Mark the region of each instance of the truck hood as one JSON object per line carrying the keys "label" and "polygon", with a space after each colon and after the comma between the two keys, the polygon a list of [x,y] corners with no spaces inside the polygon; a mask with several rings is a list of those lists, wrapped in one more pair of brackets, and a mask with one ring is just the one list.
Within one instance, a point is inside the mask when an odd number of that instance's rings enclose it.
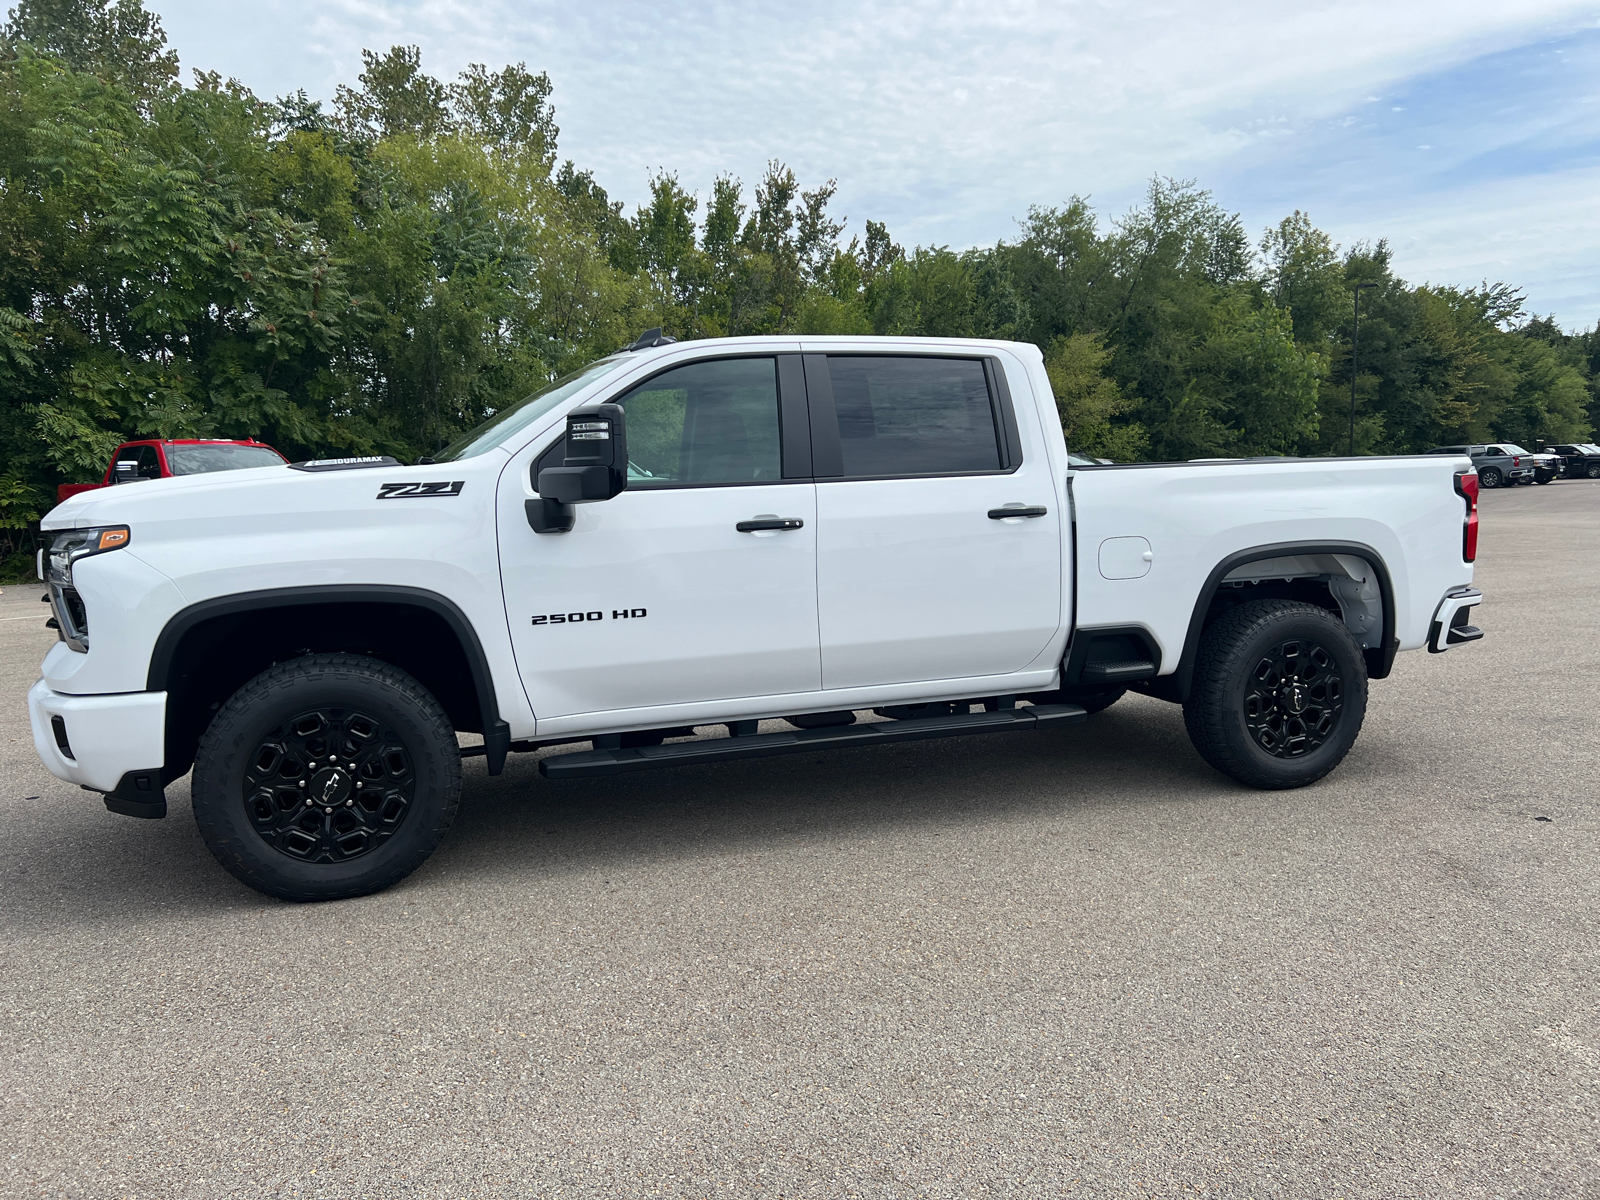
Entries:
{"label": "truck hood", "polygon": [[493,450],[462,462],[413,466],[397,465],[306,472],[289,466],[270,466],[113,485],[71,497],[48,512],[40,524],[44,532],[63,529],[153,522],[168,526],[233,518],[251,527],[262,518],[371,509],[386,484],[446,482],[464,484],[459,492],[489,490],[507,458],[505,451]]}

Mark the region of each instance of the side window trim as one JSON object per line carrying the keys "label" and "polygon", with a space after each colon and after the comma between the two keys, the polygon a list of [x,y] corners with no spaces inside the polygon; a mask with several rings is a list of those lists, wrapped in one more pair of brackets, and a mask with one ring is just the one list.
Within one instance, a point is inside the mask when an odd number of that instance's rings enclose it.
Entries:
{"label": "side window trim", "polygon": [[803,354],[805,383],[809,415],[813,471],[815,479],[843,477],[842,453],[827,354]]}
{"label": "side window trim", "polygon": [[817,481],[939,478],[1009,474],[1018,470],[1022,461],[1020,437],[1002,365],[991,357],[966,354],[941,354],[872,352],[836,355],[842,357],[945,359],[982,363],[996,430],[997,449],[1004,467],[983,470],[848,476],[844,475],[842,450],[829,366],[827,353],[807,353],[803,355],[810,424],[813,471]]}
{"label": "side window trim", "polygon": [[809,480],[812,476],[813,453],[806,383],[801,355],[797,353],[781,353],[776,356],[780,420],[781,476],[783,480]]}
{"label": "side window trim", "polygon": [[999,419],[996,424],[1002,438],[1002,460],[1010,471],[1020,467],[1024,459],[1018,424],[1003,364],[997,358],[985,359],[986,369],[989,376],[992,401],[998,409]]}

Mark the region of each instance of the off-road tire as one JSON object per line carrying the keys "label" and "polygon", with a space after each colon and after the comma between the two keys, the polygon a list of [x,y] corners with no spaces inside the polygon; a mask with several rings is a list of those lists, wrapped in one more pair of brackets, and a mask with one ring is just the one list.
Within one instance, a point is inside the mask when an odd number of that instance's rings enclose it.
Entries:
{"label": "off-road tire", "polygon": [[[246,683],[219,710],[199,743],[192,782],[193,807],[200,834],[219,863],[243,883],[265,894],[290,901],[309,902],[350,898],[386,889],[419,867],[439,845],[458,812],[461,783],[459,743],[440,703],[408,673],[378,660],[350,654],[314,654],[275,665]],[[403,750],[410,801],[392,833],[370,850],[338,862],[304,861],[274,846],[257,828],[248,806],[247,773],[252,770],[251,755],[298,714],[324,710],[368,713]]]}
{"label": "off-road tire", "polygon": [[[1185,724],[1194,747],[1216,770],[1249,787],[1283,789],[1305,786],[1325,776],[1341,762],[1359,734],[1367,699],[1367,674],[1363,654],[1341,620],[1324,608],[1288,600],[1262,600],[1242,604],[1215,620],[1201,635],[1190,694],[1184,705]],[[1292,643],[1319,648],[1328,661],[1327,678],[1337,673],[1337,714],[1324,740],[1303,754],[1284,756],[1266,750],[1247,724],[1246,702],[1263,691],[1256,672],[1273,657],[1274,651]]]}
{"label": "off-road tire", "polygon": [[1479,472],[1480,487],[1488,489],[1498,488],[1502,485],[1503,477],[1499,469],[1491,467],[1484,467]]}

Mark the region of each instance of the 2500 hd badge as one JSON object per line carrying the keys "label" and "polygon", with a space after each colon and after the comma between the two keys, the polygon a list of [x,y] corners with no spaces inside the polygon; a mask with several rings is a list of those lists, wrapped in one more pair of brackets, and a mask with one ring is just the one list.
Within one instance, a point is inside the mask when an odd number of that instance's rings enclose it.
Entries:
{"label": "2500 hd badge", "polygon": [[[538,626],[601,621],[606,619],[604,611],[595,611],[532,615],[531,622],[533,626]],[[612,610],[611,619],[622,619],[643,618],[647,616],[647,610],[642,608]]]}

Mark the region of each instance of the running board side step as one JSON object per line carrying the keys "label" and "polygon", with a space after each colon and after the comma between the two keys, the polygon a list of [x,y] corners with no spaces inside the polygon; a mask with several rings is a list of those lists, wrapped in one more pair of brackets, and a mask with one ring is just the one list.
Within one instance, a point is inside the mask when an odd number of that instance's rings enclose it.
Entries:
{"label": "running board side step", "polygon": [[548,757],[540,762],[540,774],[552,779],[589,778],[670,766],[715,762],[831,749],[987,733],[1053,728],[1083,721],[1088,713],[1079,705],[1061,704],[877,722],[850,726],[806,729],[632,748],[600,749]]}

